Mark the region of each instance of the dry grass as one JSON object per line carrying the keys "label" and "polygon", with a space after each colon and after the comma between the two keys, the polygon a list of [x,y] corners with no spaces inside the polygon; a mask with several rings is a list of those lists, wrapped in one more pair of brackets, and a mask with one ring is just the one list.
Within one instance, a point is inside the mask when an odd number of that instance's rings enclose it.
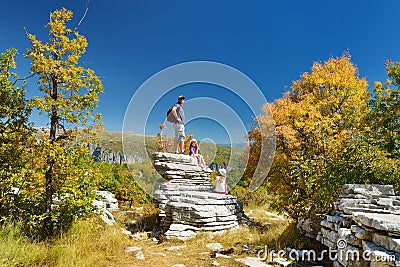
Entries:
{"label": "dry grass", "polygon": [[131,266],[131,257],[123,252],[125,247],[131,245],[131,241],[126,236],[122,234],[119,227],[110,227],[103,224],[96,218],[88,220],[76,222],[70,231],[56,240],[38,243],[33,243],[22,236],[15,227],[8,226],[1,229],[0,234],[0,262],[1,266]]}
{"label": "dry grass", "polygon": [[[121,226],[109,226],[105,225],[95,218],[76,222],[72,229],[63,236],[51,242],[33,243],[21,237],[16,228],[8,227],[0,229],[0,266],[149,266],[153,267],[160,266],[171,266],[175,264],[183,264],[187,266],[212,266],[213,261],[217,261],[222,266],[243,266],[234,259],[250,256],[256,257],[256,254],[249,254],[242,249],[247,245],[255,249],[264,249],[264,245],[271,249],[280,249],[289,246],[299,248],[307,244],[307,240],[298,234],[293,223],[289,220],[267,212],[268,207],[244,208],[249,217],[253,217],[262,225],[258,227],[241,226],[241,228],[229,230],[222,234],[214,233],[199,233],[196,237],[186,241],[174,240],[166,240],[161,243],[151,239],[137,240],[130,239],[121,233]],[[215,242],[221,243],[230,258],[215,258],[215,254],[205,244]],[[157,210],[153,207],[145,207],[134,212],[142,212],[143,222],[151,222]],[[145,260],[137,259],[134,253],[127,253],[123,250],[129,246],[140,246],[145,256]],[[166,251],[168,247],[177,245],[186,247],[178,251]]]}
{"label": "dry grass", "polygon": [[[134,245],[142,247],[146,258],[142,260],[134,258],[133,262],[135,266],[171,266],[175,264],[183,264],[186,266],[211,266],[214,260],[223,266],[243,266],[234,259],[250,256],[258,256],[255,254],[248,254],[243,251],[243,245],[250,245],[256,249],[263,249],[266,244],[269,248],[278,239],[280,234],[286,230],[289,225],[287,221],[279,224],[276,224],[262,234],[259,233],[256,229],[252,229],[248,227],[241,227],[238,229],[229,230],[222,234],[199,233],[195,238],[186,241],[174,240],[168,240],[160,244],[150,240],[140,241],[136,241]],[[215,242],[221,243],[226,251],[230,252],[226,254],[232,258],[227,259],[218,257],[214,259],[214,255],[210,249],[206,247],[206,243],[213,243]],[[169,246],[187,246],[179,251],[166,251]],[[157,255],[151,254],[155,252],[164,253],[166,256]]]}
{"label": "dry grass", "polygon": [[[234,259],[250,256],[256,257],[256,254],[249,254],[243,251],[244,245],[249,246],[255,249],[263,249],[265,245],[269,248],[280,248],[281,243],[280,238],[294,225],[290,220],[265,211],[267,207],[255,207],[252,209],[246,208],[247,214],[251,209],[250,216],[260,223],[259,227],[242,226],[237,229],[233,229],[220,233],[200,233],[194,238],[185,241],[181,241],[176,239],[167,240],[159,244],[153,240],[134,241],[134,246],[141,246],[145,256],[144,260],[133,258],[133,264],[136,266],[171,266],[175,264],[183,264],[186,266],[212,266],[213,261],[217,261],[222,266],[243,266]],[[217,242],[222,244],[227,255],[232,257],[228,259],[219,257],[215,259],[215,254],[210,249],[206,247],[206,243],[213,243]],[[187,246],[179,251],[167,251],[166,249],[172,246]],[[286,235],[287,242],[292,242],[291,237]],[[153,253],[162,253],[166,256],[155,254]],[[292,238],[299,238],[295,236]]]}

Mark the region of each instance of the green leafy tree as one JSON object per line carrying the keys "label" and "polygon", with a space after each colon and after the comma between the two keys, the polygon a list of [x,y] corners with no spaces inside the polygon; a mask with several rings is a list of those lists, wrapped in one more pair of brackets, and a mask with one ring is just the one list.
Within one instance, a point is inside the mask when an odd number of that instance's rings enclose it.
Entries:
{"label": "green leafy tree", "polygon": [[391,158],[400,159],[400,62],[387,61],[386,66],[387,74],[390,78],[384,83],[376,82],[373,89],[374,91],[374,98],[370,101],[372,111],[371,118],[371,124],[372,132],[374,135],[375,143],[381,148],[389,153]]}
{"label": "green leafy tree", "polygon": [[16,68],[15,58],[17,54],[16,49],[9,49],[0,55],[0,216],[4,218],[8,216],[10,211],[14,209],[15,202],[13,198],[15,195],[10,193],[13,187],[19,187],[18,179],[26,164],[26,160],[23,155],[26,143],[31,137],[32,129],[28,122],[28,117],[30,113],[30,109],[25,98],[25,90],[15,85],[19,76],[11,71]]}
{"label": "green leafy tree", "polygon": [[31,45],[25,56],[32,60],[30,72],[38,76],[37,83],[43,95],[36,97],[32,100],[32,107],[37,108],[40,112],[48,114],[50,127],[47,138],[41,140],[41,145],[45,159],[45,208],[44,225],[45,235],[49,236],[53,235],[53,225],[63,217],[54,211],[52,205],[54,197],[62,198],[68,205],[59,207],[58,213],[64,207],[64,215],[68,212],[73,215],[77,216],[87,204],[89,181],[91,176],[90,168],[83,172],[85,159],[88,154],[87,146],[92,140],[93,135],[97,129],[101,129],[100,114],[92,114],[98,103],[98,95],[103,92],[103,86],[101,81],[94,71],[79,64],[79,60],[85,52],[88,44],[86,38],[78,33],[76,29],[69,28],[67,24],[72,18],[72,11],[63,8],[50,13],[50,20],[46,26],[49,30],[50,36],[48,42],[43,42],[34,35],[26,33]]}

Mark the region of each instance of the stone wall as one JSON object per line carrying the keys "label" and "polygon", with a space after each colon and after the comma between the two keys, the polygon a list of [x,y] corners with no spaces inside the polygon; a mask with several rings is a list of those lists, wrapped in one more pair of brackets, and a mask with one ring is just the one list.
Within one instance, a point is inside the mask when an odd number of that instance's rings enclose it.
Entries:
{"label": "stone wall", "polygon": [[155,198],[160,201],[160,209],[161,225],[167,238],[173,237],[181,239],[186,239],[195,235],[197,231],[213,231],[222,230],[237,226],[242,216],[243,211],[239,202],[234,196],[214,193],[214,187],[210,180],[211,169],[199,167],[195,158],[186,155],[156,152],[153,155],[155,169],[167,180],[158,186],[155,191]]}
{"label": "stone wall", "polygon": [[344,266],[400,266],[400,196],[396,196],[392,185],[386,185],[345,184],[342,188],[342,193],[335,204],[336,210],[336,214],[332,216],[327,216],[321,222],[321,229],[316,239],[332,250],[337,250],[337,260],[334,261],[334,265],[339,267]]}

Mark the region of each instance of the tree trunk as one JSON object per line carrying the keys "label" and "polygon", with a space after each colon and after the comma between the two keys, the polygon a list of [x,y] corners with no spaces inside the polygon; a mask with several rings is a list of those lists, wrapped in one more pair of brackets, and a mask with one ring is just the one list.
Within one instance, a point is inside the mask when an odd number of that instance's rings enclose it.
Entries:
{"label": "tree trunk", "polygon": [[[48,161],[48,168],[45,173],[46,185],[45,208],[47,215],[44,221],[44,229],[47,236],[53,236],[53,226],[51,220],[50,214],[49,214],[52,210],[52,203],[54,190],[53,181],[54,174],[53,170],[55,162],[54,157]],[[56,137],[58,118],[57,110],[56,106],[52,106],[49,138],[51,145],[56,141]],[[53,85],[51,97],[55,100],[57,100],[57,84],[56,79],[52,78],[52,85]]]}

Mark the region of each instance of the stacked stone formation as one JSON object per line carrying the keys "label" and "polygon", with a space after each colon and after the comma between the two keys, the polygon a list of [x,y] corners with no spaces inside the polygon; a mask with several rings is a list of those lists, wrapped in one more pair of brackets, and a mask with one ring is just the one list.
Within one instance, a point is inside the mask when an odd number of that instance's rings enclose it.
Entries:
{"label": "stacked stone formation", "polygon": [[188,155],[174,154],[157,152],[153,154],[154,166],[159,173],[167,180],[160,184],[155,192],[155,198],[160,201],[160,209],[161,225],[165,232],[167,238],[173,237],[181,239],[186,239],[195,235],[196,231],[214,231],[226,229],[237,226],[242,213],[243,212],[237,200],[234,196],[214,193],[214,187],[210,180],[211,169],[199,167],[196,159]]}
{"label": "stacked stone formation", "polygon": [[316,238],[323,244],[334,250],[338,250],[337,258],[334,262],[334,266],[400,266],[400,196],[396,196],[392,185],[386,185],[345,184],[342,188],[342,193],[335,204],[336,212],[335,216],[327,216],[321,223],[321,230]]}

